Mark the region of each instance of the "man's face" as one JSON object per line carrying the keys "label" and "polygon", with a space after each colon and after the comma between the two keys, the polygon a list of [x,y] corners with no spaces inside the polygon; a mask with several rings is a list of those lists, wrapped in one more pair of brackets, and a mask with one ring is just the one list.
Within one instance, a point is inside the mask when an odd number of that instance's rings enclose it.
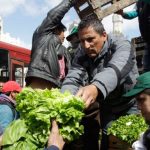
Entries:
{"label": "man's face", "polygon": [[74,47],[78,46],[79,42],[79,39],[77,34],[74,35],[73,34],[70,40],[70,44],[71,42],[72,47]]}
{"label": "man's face", "polygon": [[59,35],[58,35],[62,43],[63,43],[65,38],[64,31],[60,31]]}
{"label": "man's face", "polygon": [[143,93],[141,93],[141,94],[137,96],[138,107],[141,111],[142,115],[145,119],[148,124],[150,123],[150,95]]}
{"label": "man's face", "polygon": [[19,92],[15,91],[13,91],[13,93],[12,91],[10,95],[13,100],[16,100],[16,97]]}
{"label": "man's face", "polygon": [[55,29],[54,33],[57,35],[61,42],[62,44],[64,41],[65,37],[64,30],[56,29]]}
{"label": "man's face", "polygon": [[84,49],[86,53],[89,57],[94,58],[99,55],[99,52],[100,54],[103,47],[105,40],[106,42],[107,36],[106,32],[102,32],[104,33],[101,35],[94,30],[92,26],[91,28],[90,26],[86,28],[84,28],[81,30],[79,30],[79,38],[82,48],[84,48]]}

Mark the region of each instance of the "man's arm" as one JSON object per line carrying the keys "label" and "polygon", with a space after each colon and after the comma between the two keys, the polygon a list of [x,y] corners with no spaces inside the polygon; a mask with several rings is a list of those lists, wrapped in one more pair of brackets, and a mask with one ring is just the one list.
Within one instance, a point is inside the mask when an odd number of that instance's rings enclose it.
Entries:
{"label": "man's arm", "polygon": [[48,148],[44,149],[47,150],[62,150],[65,143],[63,139],[63,138],[59,132],[58,126],[56,122],[57,121],[52,121],[52,127],[49,138],[48,139]]}
{"label": "man's arm", "polygon": [[120,15],[125,19],[126,19],[130,20],[135,18],[138,17],[138,13],[136,5],[135,8],[131,11],[124,12],[123,10],[120,10],[115,13],[119,15]]}
{"label": "man's arm", "polygon": [[86,70],[84,67],[79,64],[80,60],[79,62],[79,58],[82,54],[81,50],[78,50],[78,52],[76,54],[75,58],[74,58],[71,66],[65,79],[61,88],[62,93],[63,92],[67,91],[66,90],[71,92],[74,96],[77,93],[80,87],[84,86],[84,81],[86,80],[85,78],[87,77]]}
{"label": "man's arm", "polygon": [[119,39],[114,40],[113,45],[113,47],[115,51],[113,55],[106,68],[102,69],[104,70],[96,74],[91,83],[92,84],[96,86],[102,94],[104,98],[105,99],[108,95],[111,92],[119,85],[122,83],[125,78],[129,73],[131,71],[135,64],[135,57],[134,52],[131,48],[131,45],[129,41],[122,37],[117,38]]}
{"label": "man's arm", "polygon": [[50,32],[50,30],[54,29],[61,21],[64,16],[77,0],[63,0],[61,3],[49,11],[46,18],[43,21],[41,25],[37,28],[36,32],[41,33],[46,33]]}
{"label": "man's arm", "polygon": [[138,17],[138,13],[135,9],[134,11],[124,12],[123,13],[122,17],[125,19],[129,19],[130,20],[135,18]]}

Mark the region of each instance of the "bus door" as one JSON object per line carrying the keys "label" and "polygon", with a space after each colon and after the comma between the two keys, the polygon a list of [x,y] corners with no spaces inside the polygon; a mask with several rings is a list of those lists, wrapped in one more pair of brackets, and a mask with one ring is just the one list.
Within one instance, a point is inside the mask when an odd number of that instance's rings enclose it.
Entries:
{"label": "bus door", "polygon": [[3,49],[0,49],[0,82],[3,83],[8,81],[9,79],[9,52]]}
{"label": "bus door", "polygon": [[23,88],[24,85],[24,62],[19,61],[14,59],[11,59],[10,62],[10,80],[13,80],[20,84]]}

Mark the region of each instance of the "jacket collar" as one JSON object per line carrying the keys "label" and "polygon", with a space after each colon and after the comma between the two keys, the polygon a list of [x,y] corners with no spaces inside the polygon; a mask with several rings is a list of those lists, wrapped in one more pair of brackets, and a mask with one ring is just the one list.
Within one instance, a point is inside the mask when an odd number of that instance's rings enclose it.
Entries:
{"label": "jacket collar", "polygon": [[95,62],[97,59],[101,59],[105,56],[109,49],[110,45],[110,36],[108,34],[107,40],[104,42],[103,47],[101,50],[101,52],[99,54],[94,60]]}
{"label": "jacket collar", "polygon": [[11,104],[16,105],[16,101],[11,99],[11,98],[4,94],[1,94],[0,97],[0,101],[5,102],[5,101],[8,102],[13,103]]}

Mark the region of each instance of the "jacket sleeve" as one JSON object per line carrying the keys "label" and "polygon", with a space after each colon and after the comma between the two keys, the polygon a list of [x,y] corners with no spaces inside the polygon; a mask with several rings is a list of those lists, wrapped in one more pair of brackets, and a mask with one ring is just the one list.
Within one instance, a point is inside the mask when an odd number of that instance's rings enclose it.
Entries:
{"label": "jacket sleeve", "polygon": [[146,3],[150,4],[150,1],[148,0],[140,0],[138,1],[142,1]]}
{"label": "jacket sleeve", "polygon": [[135,5],[135,8],[134,6],[133,10],[125,12],[123,12],[123,16],[121,16],[125,19],[126,19],[130,20],[135,18],[138,17],[137,5]]}
{"label": "jacket sleeve", "polygon": [[123,15],[124,20],[125,19],[129,19],[130,20],[135,18],[138,17],[138,13],[135,9],[134,11],[124,12]]}
{"label": "jacket sleeve", "polygon": [[56,28],[56,26],[60,23],[64,16],[72,6],[73,0],[63,0],[61,3],[49,11],[46,18],[43,21],[41,25],[37,28],[36,32],[41,33],[46,33],[55,28]]}
{"label": "jacket sleeve", "polygon": [[135,65],[135,55],[130,43],[130,42],[123,38],[119,37],[119,38],[113,41],[112,44],[113,45],[112,49],[114,49],[114,54],[113,52],[112,57],[108,63],[107,67],[104,68],[103,71],[101,71],[95,75],[91,83],[92,84],[94,84],[101,92],[104,98],[105,99],[108,95],[111,92],[116,89],[117,86],[124,82],[125,79],[131,70],[132,70],[134,65]]}
{"label": "jacket sleeve", "polygon": [[84,86],[84,80],[87,76],[86,77],[87,73],[86,75],[86,69],[78,63],[79,61],[80,49],[73,60],[72,64],[66,77],[63,83],[61,88],[61,92],[65,92],[67,90],[68,92],[68,90],[73,94],[75,95],[81,86]]}
{"label": "jacket sleeve", "polygon": [[43,149],[46,150],[59,150],[59,148],[53,145],[50,146],[50,147]]}
{"label": "jacket sleeve", "polygon": [[0,118],[0,123],[2,131],[6,130],[5,129],[14,119],[13,113],[10,107],[6,105],[0,105],[0,115],[1,113]]}

